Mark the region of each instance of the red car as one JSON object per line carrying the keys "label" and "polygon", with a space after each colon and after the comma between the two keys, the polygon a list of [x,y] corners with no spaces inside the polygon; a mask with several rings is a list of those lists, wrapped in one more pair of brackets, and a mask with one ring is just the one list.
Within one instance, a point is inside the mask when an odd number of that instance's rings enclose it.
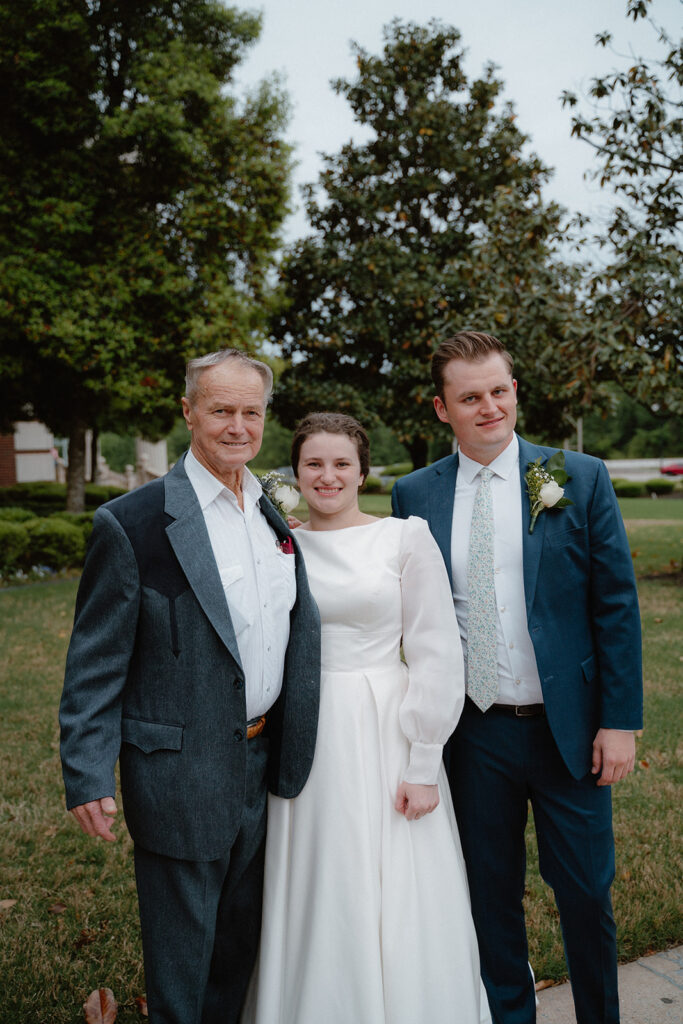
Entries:
{"label": "red car", "polygon": [[660,468],[660,473],[670,476],[679,476],[683,475],[683,462],[679,462],[670,463]]}

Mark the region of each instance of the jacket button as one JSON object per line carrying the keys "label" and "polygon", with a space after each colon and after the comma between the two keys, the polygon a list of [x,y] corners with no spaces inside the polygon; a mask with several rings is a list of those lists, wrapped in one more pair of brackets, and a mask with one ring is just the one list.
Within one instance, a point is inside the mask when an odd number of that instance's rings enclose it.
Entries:
{"label": "jacket button", "polygon": [[242,679],[238,677],[233,680],[233,687],[237,690],[241,690],[243,687],[243,683]]}
{"label": "jacket button", "polygon": [[243,740],[244,736],[243,732],[239,729],[236,729],[234,733],[234,738],[236,742],[240,742]]}

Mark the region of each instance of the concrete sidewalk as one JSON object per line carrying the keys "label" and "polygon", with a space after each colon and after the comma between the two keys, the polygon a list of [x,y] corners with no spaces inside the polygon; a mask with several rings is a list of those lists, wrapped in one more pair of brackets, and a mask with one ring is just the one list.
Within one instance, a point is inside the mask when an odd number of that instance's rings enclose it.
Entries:
{"label": "concrete sidewalk", "polygon": [[[683,945],[671,950],[649,956],[619,967],[619,983],[621,1024],[680,1024],[683,1020]],[[537,1013],[537,1024],[576,1024],[570,987],[567,983],[545,989],[538,993],[539,1005]]]}

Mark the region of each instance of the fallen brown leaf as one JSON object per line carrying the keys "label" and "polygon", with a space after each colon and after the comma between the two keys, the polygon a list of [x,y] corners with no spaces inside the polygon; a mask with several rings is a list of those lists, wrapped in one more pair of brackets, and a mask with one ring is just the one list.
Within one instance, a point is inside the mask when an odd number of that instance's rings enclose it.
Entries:
{"label": "fallen brown leaf", "polygon": [[644,759],[638,762],[641,768],[645,769],[649,769],[650,766],[648,761]]}
{"label": "fallen brown leaf", "polygon": [[48,912],[55,915],[59,915],[65,912],[67,908],[66,905],[60,902],[57,902],[48,908]]}
{"label": "fallen brown leaf", "polygon": [[660,624],[664,621],[664,619],[660,617],[655,617],[654,620],[655,623]]}
{"label": "fallen brown leaf", "polygon": [[147,1001],[145,996],[136,996],[135,1001],[136,1005],[141,1016],[148,1017]]}
{"label": "fallen brown leaf", "polygon": [[93,943],[97,938],[97,933],[91,930],[83,929],[74,944],[74,948],[77,949],[82,948]]}
{"label": "fallen brown leaf", "polygon": [[536,991],[540,991],[550,987],[552,987],[556,984],[554,980],[547,979],[536,982],[535,987]]}
{"label": "fallen brown leaf", "polygon": [[117,1016],[118,1005],[111,989],[101,988],[91,992],[83,1007],[86,1024],[113,1024]]}
{"label": "fallen brown leaf", "polygon": [[8,910],[15,906],[18,901],[15,899],[4,899],[0,901],[0,911]]}

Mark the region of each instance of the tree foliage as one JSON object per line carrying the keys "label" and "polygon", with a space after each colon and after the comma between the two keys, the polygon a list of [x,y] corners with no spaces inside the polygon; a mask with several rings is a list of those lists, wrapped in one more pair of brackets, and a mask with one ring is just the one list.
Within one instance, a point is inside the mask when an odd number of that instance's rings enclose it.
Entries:
{"label": "tree foliage", "polygon": [[289,149],[281,140],[286,108],[278,88],[271,83],[240,102],[226,90],[247,47],[258,37],[259,18],[211,0],[29,0],[21,4],[0,0],[0,88],[5,99],[0,112],[0,362],[3,382],[0,406],[7,426],[26,403],[57,433],[70,435],[71,485],[78,483],[84,428],[121,429],[134,424],[149,437],[169,428],[177,412],[185,358],[227,343],[252,349],[269,305],[268,273],[288,199]]}
{"label": "tree foliage", "polygon": [[544,202],[539,191],[550,173],[534,155],[522,151],[527,139],[517,126],[512,106],[501,103],[502,85],[489,65],[478,79],[467,80],[459,31],[434,21],[425,27],[395,21],[386,28],[384,51],[376,57],[353,45],[359,74],[354,81],[338,80],[333,88],[347,99],[368,141],[346,144],[337,155],[328,155],[317,187],[306,188],[306,206],[313,233],[295,244],[282,263],[283,311],[275,321],[273,334],[293,363],[283,376],[275,410],[288,425],[313,407],[343,408],[371,424],[379,420],[391,427],[419,465],[425,460],[428,440],[438,428],[432,408],[428,361],[437,342],[465,326],[497,333],[515,355],[526,384],[522,391],[529,426],[562,422],[569,406],[563,385],[571,381],[571,367],[557,357],[567,332],[578,331],[573,282],[554,251],[563,211]]}
{"label": "tree foliage", "polygon": [[[592,82],[589,93],[593,106],[592,117],[581,113],[576,95],[564,92],[563,103],[575,108],[571,131],[595,150],[598,165],[593,174],[602,186],[612,188],[617,201],[605,230],[595,238],[606,256],[606,265],[591,277],[589,301],[592,312],[606,326],[598,357],[600,376],[616,380],[630,395],[667,413],[683,411],[683,343],[681,310],[683,306],[682,216],[683,210],[683,39],[674,40],[650,18],[651,0],[628,0],[627,13],[634,21],[647,18],[658,36],[660,56],[654,59],[622,57],[620,68]],[[613,39],[606,31],[597,36],[597,45],[608,47]]]}

